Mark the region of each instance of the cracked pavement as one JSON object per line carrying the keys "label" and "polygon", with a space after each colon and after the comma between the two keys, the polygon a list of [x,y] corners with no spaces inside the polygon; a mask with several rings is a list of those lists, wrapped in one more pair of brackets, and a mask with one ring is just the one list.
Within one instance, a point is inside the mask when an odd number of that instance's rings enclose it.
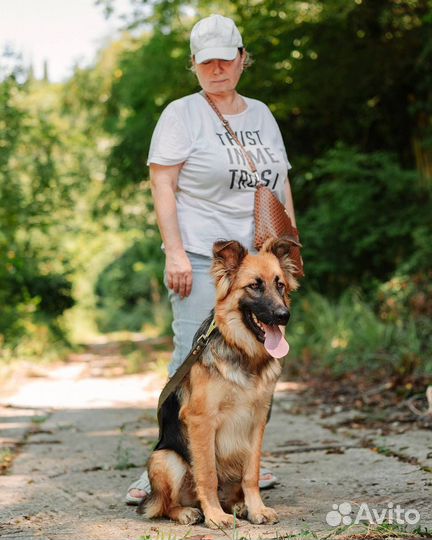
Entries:
{"label": "cracked pavement", "polygon": [[[161,375],[149,372],[138,375],[108,374],[103,370],[104,356],[99,353],[79,356],[70,364],[48,368],[40,376],[23,381],[13,393],[0,399],[0,440],[2,447],[16,454],[6,475],[0,476],[0,535],[2,539],[98,540],[152,538],[232,538],[232,531],[211,531],[201,526],[179,526],[167,520],[148,521],[136,514],[135,508],[123,504],[128,484],[140,475],[158,433],[155,406],[164,381]],[[245,521],[238,522],[237,538],[274,538],[298,534],[308,529],[319,537],[336,530],[326,523],[326,515],[343,503],[351,504],[351,521],[363,503],[380,511],[398,504],[404,509],[415,509],[420,515],[419,526],[432,528],[432,436],[430,431],[414,428],[401,433],[383,436],[373,429],[357,430],[343,425],[346,411],[324,419],[318,414],[294,414],[296,406],[301,398],[298,383],[282,383],[278,385],[271,418],[266,432],[263,461],[280,479],[276,488],[262,492],[265,503],[277,510],[281,522],[272,526],[255,526]]]}

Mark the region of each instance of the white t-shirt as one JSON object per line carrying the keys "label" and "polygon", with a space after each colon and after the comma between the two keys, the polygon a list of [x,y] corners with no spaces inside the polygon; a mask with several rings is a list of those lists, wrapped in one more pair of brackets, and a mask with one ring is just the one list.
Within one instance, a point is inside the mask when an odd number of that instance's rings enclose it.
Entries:
{"label": "white t-shirt", "polygon": [[[239,240],[248,250],[253,250],[255,180],[239,147],[226,130],[213,110],[201,94],[196,93],[170,103],[162,113],[154,131],[149,152],[148,162],[167,166],[184,163],[179,174],[176,196],[179,226],[185,250],[210,257],[215,240]],[[225,116],[238,137],[254,160],[260,176],[284,204],[285,200],[284,186],[290,166],[279,128],[269,108],[260,101],[243,97],[248,107],[242,113]]]}

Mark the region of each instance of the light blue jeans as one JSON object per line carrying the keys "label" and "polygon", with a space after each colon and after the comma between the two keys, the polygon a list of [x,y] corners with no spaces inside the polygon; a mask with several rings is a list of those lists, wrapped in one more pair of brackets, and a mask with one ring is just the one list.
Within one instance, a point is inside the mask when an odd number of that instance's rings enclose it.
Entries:
{"label": "light blue jeans", "polygon": [[192,265],[192,289],[191,294],[187,297],[182,299],[179,295],[168,289],[168,296],[172,306],[173,318],[172,328],[174,335],[174,349],[171,361],[168,368],[169,377],[172,376],[185,359],[191,349],[193,338],[201,324],[208,316],[215,303],[215,287],[213,279],[210,274],[210,270],[212,258],[188,252],[187,253]]}

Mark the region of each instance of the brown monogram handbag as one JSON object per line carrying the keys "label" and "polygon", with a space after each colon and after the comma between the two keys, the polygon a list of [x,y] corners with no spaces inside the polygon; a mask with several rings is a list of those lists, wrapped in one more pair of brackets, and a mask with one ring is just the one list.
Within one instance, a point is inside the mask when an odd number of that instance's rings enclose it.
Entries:
{"label": "brown monogram handbag", "polygon": [[301,255],[301,246],[299,239],[297,228],[293,226],[284,206],[269,188],[259,184],[256,190],[255,197],[255,207],[254,211],[255,217],[255,246],[258,250],[269,237],[286,237],[290,239],[292,243],[290,252],[290,256],[296,268],[295,277],[304,277],[303,261]]}
{"label": "brown monogram handbag", "polygon": [[255,222],[255,246],[258,251],[267,239],[273,237],[278,238],[284,236],[291,240],[292,246],[290,256],[297,269],[294,275],[299,278],[304,276],[303,262],[300,250],[301,246],[299,239],[298,230],[293,226],[290,218],[284,206],[270,189],[264,185],[259,177],[256,166],[254,162],[232,129],[229,123],[222,115],[214,103],[208,95],[203,92],[204,96],[219,118],[225,128],[240,147],[250,167],[256,178],[257,186],[255,194],[255,206],[254,210]]}

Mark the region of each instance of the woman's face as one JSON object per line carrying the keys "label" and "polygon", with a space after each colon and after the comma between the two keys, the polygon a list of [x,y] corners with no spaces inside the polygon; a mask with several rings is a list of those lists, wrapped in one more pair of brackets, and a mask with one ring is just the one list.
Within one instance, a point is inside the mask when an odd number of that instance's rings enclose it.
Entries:
{"label": "woman's face", "polygon": [[206,93],[213,94],[218,94],[222,95],[231,93],[235,90],[241,76],[243,69],[243,61],[245,50],[241,56],[238,51],[236,58],[231,61],[216,59],[210,60],[197,65],[193,59],[193,63],[200,86]]}

